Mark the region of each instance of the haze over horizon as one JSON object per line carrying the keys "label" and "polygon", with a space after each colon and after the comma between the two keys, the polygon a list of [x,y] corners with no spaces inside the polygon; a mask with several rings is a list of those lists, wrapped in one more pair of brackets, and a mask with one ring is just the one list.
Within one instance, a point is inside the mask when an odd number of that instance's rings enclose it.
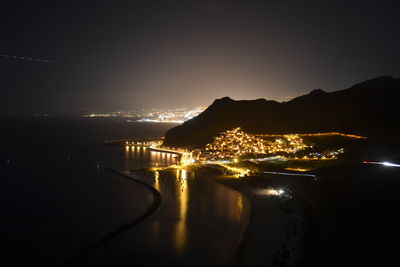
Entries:
{"label": "haze over horizon", "polygon": [[384,75],[399,77],[400,37],[396,34],[400,29],[398,15],[400,10],[397,1],[335,1],[331,2],[311,1],[300,2],[290,1],[273,2],[259,1],[122,1],[117,4],[106,1],[85,2],[73,1],[43,1],[35,2],[9,1],[2,6],[0,33],[3,41],[0,45],[0,72],[1,83],[0,114],[13,113],[57,112],[83,108],[100,111],[127,110],[146,108],[174,108],[210,105],[214,99],[228,96],[234,99],[248,99],[265,98],[269,100],[284,101],[318,88],[328,91],[345,89],[356,83]]}

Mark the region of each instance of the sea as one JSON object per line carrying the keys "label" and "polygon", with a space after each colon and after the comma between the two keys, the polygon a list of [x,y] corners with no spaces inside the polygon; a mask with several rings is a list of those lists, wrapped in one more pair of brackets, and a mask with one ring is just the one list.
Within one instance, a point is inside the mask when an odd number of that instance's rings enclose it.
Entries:
{"label": "sea", "polygon": [[[143,148],[105,145],[106,140],[160,137],[177,124],[130,122],[117,118],[9,117],[1,117],[0,122],[0,196],[1,214],[0,225],[1,237],[0,266],[58,266],[83,250],[111,231],[141,215],[153,201],[151,194],[144,187],[121,175],[108,171],[107,167],[119,170],[131,170],[156,166],[167,166],[175,162],[173,155],[155,154]],[[119,237],[123,242],[113,240],[83,261],[85,266],[94,265],[109,265],[118,260],[120,266],[136,264],[135,258],[139,257],[144,260],[153,258],[154,265],[193,265],[197,262],[208,265],[228,265],[232,262],[236,247],[246,227],[248,214],[246,201],[240,193],[202,180],[194,174],[181,171],[171,176],[158,175],[144,181],[159,190],[163,199],[162,205],[153,217],[124,233]],[[170,185],[179,184],[179,188]]]}

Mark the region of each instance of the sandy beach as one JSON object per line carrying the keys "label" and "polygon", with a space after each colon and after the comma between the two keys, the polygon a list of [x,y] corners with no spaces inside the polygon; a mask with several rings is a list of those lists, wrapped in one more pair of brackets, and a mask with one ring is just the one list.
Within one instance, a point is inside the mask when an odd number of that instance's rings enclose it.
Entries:
{"label": "sandy beach", "polygon": [[251,201],[251,213],[249,223],[237,253],[234,266],[293,266],[306,265],[308,258],[306,247],[308,241],[306,233],[310,227],[310,219],[307,213],[302,199],[293,192],[289,196],[283,197],[279,197],[263,194],[261,188],[269,185],[275,187],[280,178],[274,177],[256,177],[257,181],[249,181],[250,176],[242,179],[236,179],[228,176],[219,176],[217,181],[242,193]]}
{"label": "sandy beach", "polygon": [[[310,183],[305,180],[301,181],[295,178],[271,176],[235,178],[224,176],[217,178],[219,182],[245,194],[251,202],[251,212],[249,224],[235,259],[235,266],[388,266],[398,252],[397,240],[399,236],[398,226],[398,220],[395,212],[398,201],[399,176],[398,169],[376,166],[363,166],[358,164],[323,168],[315,172],[318,178]],[[279,186],[289,187],[291,198],[285,199],[276,198],[259,193],[261,188]]]}

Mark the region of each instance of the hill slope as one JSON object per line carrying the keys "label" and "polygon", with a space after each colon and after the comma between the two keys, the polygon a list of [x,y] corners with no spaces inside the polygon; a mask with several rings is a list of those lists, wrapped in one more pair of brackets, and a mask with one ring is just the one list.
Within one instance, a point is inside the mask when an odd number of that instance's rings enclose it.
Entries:
{"label": "hill slope", "polygon": [[356,134],[378,137],[384,136],[393,138],[400,133],[397,123],[400,114],[400,110],[397,106],[398,100],[396,94],[400,89],[400,79],[385,76],[359,83],[347,89],[328,93],[320,89],[314,90],[308,94],[295,98],[290,101],[281,103],[274,101],[268,101],[264,99],[235,101],[227,97],[215,100],[206,110],[196,117],[168,131],[165,137],[164,144],[168,146],[195,147],[202,147],[222,131],[239,126],[249,133],[300,133],[337,131]]}

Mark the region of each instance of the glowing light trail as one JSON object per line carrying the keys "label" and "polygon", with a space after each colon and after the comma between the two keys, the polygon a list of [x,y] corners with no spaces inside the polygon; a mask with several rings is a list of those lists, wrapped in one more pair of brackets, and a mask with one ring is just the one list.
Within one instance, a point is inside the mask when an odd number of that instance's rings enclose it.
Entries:
{"label": "glowing light trail", "polygon": [[15,59],[18,60],[29,61],[33,62],[48,63],[54,63],[54,61],[53,60],[45,59],[35,58],[19,56],[10,55],[4,54],[0,54],[0,57],[13,60]]}
{"label": "glowing light trail", "polygon": [[400,167],[400,164],[398,164],[387,162],[377,162],[363,161],[364,164],[372,164],[381,165],[389,167]]}

